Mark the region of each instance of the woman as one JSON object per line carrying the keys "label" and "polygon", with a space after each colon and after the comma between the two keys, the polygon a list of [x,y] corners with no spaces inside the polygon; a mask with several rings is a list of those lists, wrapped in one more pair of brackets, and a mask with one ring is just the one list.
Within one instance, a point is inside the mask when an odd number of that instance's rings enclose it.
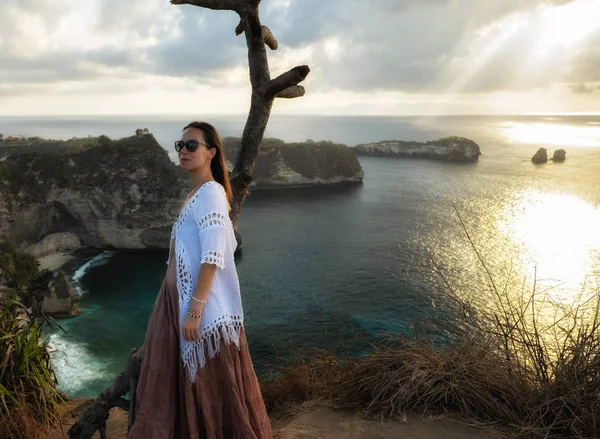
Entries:
{"label": "woman", "polygon": [[136,393],[136,417],[128,438],[133,439],[214,439],[272,439],[271,428],[257,379],[251,361],[243,325],[243,315],[239,284],[233,254],[236,242],[229,215],[229,205],[232,195],[220,137],[215,128],[205,122],[192,122],[184,128],[181,139],[175,143],[181,167],[189,172],[192,188],[172,229],[167,272],[150,316],[145,340],[141,371]]}

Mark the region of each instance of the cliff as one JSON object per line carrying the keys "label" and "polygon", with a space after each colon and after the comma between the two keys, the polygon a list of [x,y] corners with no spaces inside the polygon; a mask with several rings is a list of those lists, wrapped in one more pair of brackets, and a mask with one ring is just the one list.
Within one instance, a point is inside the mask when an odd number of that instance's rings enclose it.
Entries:
{"label": "cliff", "polygon": [[[250,187],[257,188],[303,186],[323,185],[345,183],[360,183],[364,179],[364,174],[357,157],[355,150],[344,145],[323,141],[319,142],[309,141],[301,143],[286,143],[278,139],[264,139],[261,144],[259,154],[253,172],[253,180]],[[227,137],[223,139],[226,158],[229,163],[234,163],[240,144],[240,138]]]}
{"label": "cliff", "polygon": [[449,137],[423,143],[419,142],[405,141],[385,141],[373,143],[357,145],[355,148],[358,155],[377,156],[397,156],[427,158],[449,161],[457,161],[468,162],[477,161],[481,154],[479,146],[471,140],[460,137]]}
{"label": "cliff", "polygon": [[36,256],[63,250],[72,250],[78,246],[128,248],[167,247],[171,223],[177,214],[188,188],[186,176],[169,158],[168,154],[156,141],[151,134],[112,141],[106,137],[60,141],[43,141],[39,139],[29,139],[18,145],[0,145],[0,237],[9,236],[22,247],[35,244]]}
{"label": "cliff", "polygon": [[[140,249],[149,247],[168,248],[170,228],[189,190],[188,175],[171,161],[166,150],[160,146],[151,134],[142,134],[112,141],[105,136],[65,141],[47,141],[37,138],[21,139],[16,142],[0,144],[0,239],[9,237],[39,258],[59,252],[69,252],[81,247]],[[252,188],[316,185],[362,181],[363,173],[354,150],[345,146],[326,142],[295,144],[286,144],[282,141],[266,139],[263,143],[254,170]],[[240,147],[239,139],[227,138],[225,142],[226,159],[232,163]]]}

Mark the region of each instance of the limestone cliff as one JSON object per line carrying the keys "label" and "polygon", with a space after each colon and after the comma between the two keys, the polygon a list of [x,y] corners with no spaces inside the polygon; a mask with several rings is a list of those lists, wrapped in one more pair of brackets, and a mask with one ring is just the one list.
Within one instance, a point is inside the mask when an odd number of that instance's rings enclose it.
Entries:
{"label": "limestone cliff", "polygon": [[[355,151],[347,146],[325,141],[318,142],[310,141],[299,143],[286,143],[278,139],[264,139],[261,144],[259,154],[253,172],[253,180],[250,187],[258,188],[324,185],[346,183],[359,183],[363,181],[364,174]],[[233,163],[240,147],[240,139],[230,137],[223,140],[228,162]]]}
{"label": "limestone cliff", "polygon": [[401,156],[410,157],[429,158],[448,161],[464,161],[466,162],[477,161],[481,154],[479,146],[471,140],[460,137],[448,137],[441,139],[420,143],[422,142],[402,141],[385,141],[373,143],[357,145],[355,148],[358,155],[385,156]]}
{"label": "limestone cliff", "polygon": [[[152,247],[168,248],[170,228],[189,190],[188,175],[170,160],[167,150],[160,146],[152,135],[142,134],[113,141],[104,136],[66,141],[45,141],[36,137],[9,144],[0,144],[0,238],[9,237],[38,257],[57,252],[69,252],[81,247],[140,249]],[[362,181],[363,173],[354,150],[345,146],[327,142],[292,144],[267,139],[263,142],[254,170],[252,188],[316,185]],[[240,139],[227,138],[225,142],[226,158],[234,163]]]}
{"label": "limestone cliff", "polygon": [[156,141],[152,135],[142,135],[111,141],[105,137],[52,142],[34,139],[21,145],[0,146],[0,237],[9,236],[22,246],[37,244],[38,257],[48,251],[73,250],[79,240],[82,246],[127,248],[167,247],[170,227],[180,207],[188,188],[185,175],[169,158],[167,153]]}

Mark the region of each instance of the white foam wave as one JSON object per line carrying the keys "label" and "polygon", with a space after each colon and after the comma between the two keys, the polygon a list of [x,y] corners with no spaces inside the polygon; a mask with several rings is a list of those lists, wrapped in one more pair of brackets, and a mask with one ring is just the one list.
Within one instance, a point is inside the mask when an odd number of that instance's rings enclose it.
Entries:
{"label": "white foam wave", "polygon": [[79,294],[79,295],[83,295],[86,291],[82,287],[80,282],[83,277],[89,269],[95,267],[107,264],[115,253],[116,252],[110,251],[105,251],[88,261],[76,270],[74,274],[71,279],[73,286]]}
{"label": "white foam wave", "polygon": [[62,333],[54,333],[49,338],[49,347],[55,350],[51,355],[53,368],[57,376],[59,389],[67,395],[74,395],[90,387],[90,384],[102,380],[110,379],[109,375],[107,365],[102,363],[102,359],[94,357],[86,348],[85,345],[76,343],[69,339]]}

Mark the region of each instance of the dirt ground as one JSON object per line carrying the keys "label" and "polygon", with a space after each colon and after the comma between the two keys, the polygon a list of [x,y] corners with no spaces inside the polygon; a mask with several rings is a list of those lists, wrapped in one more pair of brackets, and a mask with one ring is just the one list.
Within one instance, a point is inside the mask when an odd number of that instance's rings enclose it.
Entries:
{"label": "dirt ground", "polygon": [[[494,439],[505,438],[502,434],[496,431],[471,427],[461,420],[453,419],[448,417],[435,419],[425,419],[415,416],[409,416],[405,419],[390,420],[382,421],[364,419],[354,413],[335,411],[330,409],[322,403],[314,402],[308,402],[290,419],[272,419],[272,425],[275,439],[314,439],[318,438],[337,439]],[[127,439],[127,412],[115,407],[111,411],[107,426],[107,439]],[[77,418],[93,400],[89,398],[79,398],[71,401],[71,408]],[[48,439],[68,439],[67,431],[75,420],[67,413],[65,416],[64,435],[59,432],[52,434]],[[99,432],[92,439],[100,439]]]}

